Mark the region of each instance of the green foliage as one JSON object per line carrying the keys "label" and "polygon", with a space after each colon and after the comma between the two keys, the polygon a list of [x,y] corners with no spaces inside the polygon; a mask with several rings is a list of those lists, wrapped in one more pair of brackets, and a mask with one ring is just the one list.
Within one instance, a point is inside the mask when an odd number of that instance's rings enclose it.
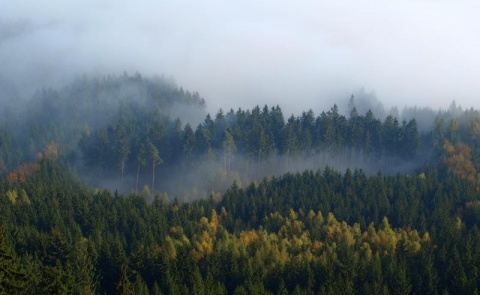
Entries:
{"label": "green foliage", "polygon": [[[2,285],[28,292],[73,292],[79,294],[108,293],[143,294],[150,293],[174,294],[183,293],[214,294],[238,293],[259,294],[295,293],[310,294],[318,290],[327,293],[417,293],[434,294],[443,290],[465,293],[478,289],[478,266],[480,253],[474,245],[480,242],[480,234],[472,213],[477,205],[479,194],[475,185],[447,173],[442,176],[436,169],[426,170],[421,175],[369,176],[360,171],[348,171],[344,174],[330,170],[284,175],[241,189],[234,185],[216,204],[214,199],[189,203],[165,203],[159,195],[149,204],[139,195],[112,196],[108,191],[89,193],[56,162],[42,161],[37,174],[15,189],[29,196],[30,205],[25,206],[10,202],[6,193],[14,189],[4,185],[2,215],[5,228],[14,229],[16,245],[11,244],[12,238],[3,230]],[[399,206],[401,199],[406,199],[408,206]],[[414,230],[422,224],[424,231]]]}
{"label": "green foliage", "polygon": [[0,225],[0,293],[5,294],[9,293],[24,294],[28,294],[31,290],[29,284],[29,280],[28,275],[21,263],[21,261],[17,258],[6,231],[4,227]]}
{"label": "green foliage", "polygon": [[[317,116],[311,110],[285,120],[279,106],[216,113],[215,119],[208,115],[199,125],[183,124],[179,119],[172,119],[160,110],[176,103],[203,106],[204,102],[197,93],[191,94],[162,80],[126,75],[94,80],[78,80],[69,90],[42,90],[36,96],[56,113],[72,107],[72,120],[63,126],[55,114],[48,118],[42,110],[32,112],[32,126],[24,122],[17,125],[29,138],[26,145],[0,125],[0,172],[5,176],[0,181],[0,293],[33,294],[395,294],[475,294],[479,290],[480,240],[480,197],[477,174],[480,150],[480,120],[477,111],[467,110],[460,116],[440,113],[431,132],[420,133],[415,120],[404,121],[391,115],[381,120],[370,111],[363,115],[357,113],[353,100],[348,118],[335,106]],[[427,155],[430,164],[409,175],[368,174],[364,171],[348,169],[343,173],[330,168],[286,174],[250,183],[245,174],[260,175],[268,162],[280,154],[287,161],[281,164],[289,168],[291,158],[306,158],[319,153],[329,156],[344,155],[346,159],[362,155],[374,160],[394,159],[418,161]],[[107,117],[100,97],[126,85],[134,89],[132,97],[119,97],[118,107],[101,125],[81,118],[96,104],[102,116]],[[203,187],[189,187],[190,183],[162,181],[174,168],[186,175],[203,161],[219,164],[201,170]],[[98,183],[116,177],[123,178],[118,192],[91,190],[74,176],[72,167],[87,167],[90,182]],[[186,203],[165,193],[154,194],[167,184],[206,198]],[[86,100],[73,105],[62,98],[69,93],[76,93]],[[215,188],[234,182],[224,194],[212,192]],[[136,104],[132,98],[141,98],[146,105]],[[75,153],[77,139],[81,154]],[[125,191],[136,192],[129,195],[121,195]],[[148,162],[152,169],[142,169]],[[34,155],[45,146],[43,153]]]}

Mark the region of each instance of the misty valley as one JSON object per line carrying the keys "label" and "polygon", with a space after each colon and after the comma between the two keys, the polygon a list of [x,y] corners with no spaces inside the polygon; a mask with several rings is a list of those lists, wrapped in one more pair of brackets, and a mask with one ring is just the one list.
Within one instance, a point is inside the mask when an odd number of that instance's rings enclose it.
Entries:
{"label": "misty valley", "polygon": [[191,93],[175,86],[174,82],[158,77],[150,79],[125,74],[121,76],[110,76],[98,78],[81,78],[60,90],[42,89],[22,105],[11,104],[5,109],[2,148],[9,151],[2,156],[2,172],[12,171],[23,163],[35,162],[39,152],[49,149],[63,159],[74,173],[93,187],[127,194],[145,192],[145,197],[161,191],[180,200],[206,198],[213,192],[223,192],[235,181],[245,184],[283,173],[322,169],[328,166],[341,171],[348,169],[362,169],[369,174],[382,173],[411,172],[432,153],[431,133],[419,133],[415,119],[404,120],[390,115],[379,118],[370,110],[359,115],[353,96],[349,102],[347,115],[343,115],[337,105],[317,116],[310,109],[299,116],[292,115],[286,119],[279,106],[224,111],[220,109],[214,116],[206,113],[204,100],[196,93]]}
{"label": "misty valley", "polygon": [[277,105],[206,112],[208,101],[197,92],[185,90],[168,77],[123,74],[119,75],[83,76],[59,88],[41,88],[30,97],[16,97],[3,101],[0,127],[0,294],[456,294],[477,294],[480,286],[480,110],[452,105],[446,110],[412,108],[384,110],[374,98],[352,95],[317,113],[310,109],[294,115]]}

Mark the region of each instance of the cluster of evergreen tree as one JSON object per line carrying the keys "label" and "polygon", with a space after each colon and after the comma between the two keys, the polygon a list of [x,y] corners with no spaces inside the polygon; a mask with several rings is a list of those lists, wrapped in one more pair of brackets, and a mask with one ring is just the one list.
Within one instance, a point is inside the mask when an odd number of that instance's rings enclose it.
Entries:
{"label": "cluster of evergreen tree", "polygon": [[33,171],[24,177],[4,178],[0,183],[0,287],[2,292],[32,294],[104,294],[289,294],[381,294],[437,293],[474,294],[479,288],[480,252],[476,246],[480,241],[480,194],[475,183],[457,177],[444,166],[430,169],[419,175],[369,176],[358,170],[342,174],[331,170],[290,174],[251,185],[243,189],[235,185],[218,201],[212,198],[189,203],[167,202],[167,195],[157,195],[150,204],[139,194],[124,196],[104,191],[93,192],[70,175],[52,147],[43,153]]}
{"label": "cluster of evergreen tree", "polygon": [[[210,170],[210,173],[198,173],[192,183],[184,180],[183,185],[194,186],[204,191],[196,197],[227,187],[234,180],[245,183],[271,175],[276,171],[285,172],[298,169],[305,165],[292,165],[297,161],[312,161],[316,155],[323,155],[318,164],[337,166],[339,161],[344,167],[353,166],[362,168],[370,173],[382,170],[388,172],[410,172],[426,161],[438,161],[444,151],[443,145],[446,140],[455,143],[464,142],[473,147],[473,157],[476,164],[480,162],[480,113],[472,109],[464,112],[454,107],[446,112],[439,112],[430,130],[422,132],[418,130],[415,118],[400,121],[390,114],[382,121],[369,111],[364,115],[358,115],[353,97],[349,105],[350,113],[348,117],[340,114],[337,105],[315,117],[312,109],[297,116],[292,115],[285,121],[281,107],[256,107],[251,110],[230,110],[227,114],[220,110],[213,119],[209,114],[194,128],[189,122],[184,126],[179,118],[174,119],[156,112],[134,109],[124,111],[117,122],[91,132],[84,132],[79,142],[83,161],[88,168],[90,177],[98,181],[104,178],[117,179],[117,187],[126,191],[137,191],[148,184],[152,190],[156,179],[161,182],[160,191],[178,194],[179,190],[165,188],[165,182],[176,181],[175,177],[169,178],[173,171],[178,175],[184,175],[199,170]],[[130,183],[124,184],[124,175],[130,175]]]}
{"label": "cluster of evergreen tree", "polygon": [[[12,117],[16,109],[9,109],[0,127],[0,293],[33,294],[300,294],[477,294],[480,286],[480,228],[480,113],[472,109],[464,111],[454,106],[447,111],[438,113],[431,129],[419,131],[415,119],[403,120],[391,115],[381,120],[368,111],[363,116],[357,113],[354,100],[350,100],[348,116],[342,115],[336,106],[317,116],[311,111],[285,119],[279,106],[216,113],[214,118],[202,115],[204,102],[197,93],[184,92],[166,79],[124,75],[99,79],[81,79],[65,89],[39,91],[21,118]],[[350,159],[362,157],[392,165],[415,160],[417,169],[407,174],[370,173],[360,169],[348,169],[340,172],[332,168],[280,174],[271,171],[288,171],[294,160],[312,159],[317,155]],[[166,193],[166,184],[185,190],[215,191],[228,183],[225,193],[213,192],[207,197],[188,202]],[[200,124],[188,123],[184,125],[175,113],[178,103],[205,119]],[[110,179],[117,179],[116,191],[94,189],[87,184],[98,184]],[[201,177],[195,177],[196,184],[188,182],[188,171],[200,171]],[[86,185],[77,175],[86,173],[90,177]],[[267,170],[274,176],[258,180]],[[184,176],[172,180],[173,170]],[[45,107],[55,109],[53,113],[45,112]]]}
{"label": "cluster of evergreen tree", "polygon": [[79,144],[87,166],[97,179],[108,172],[111,177],[120,176],[123,184],[124,174],[135,175],[136,182],[135,187],[138,191],[138,175],[146,175],[143,166],[150,162],[150,174],[154,183],[155,164],[163,164],[157,177],[171,173],[172,169],[190,170],[195,163],[201,159],[217,164],[218,173],[230,173],[235,172],[241,175],[249,175],[272,166],[271,160],[282,156],[284,166],[288,166],[289,159],[305,158],[321,153],[344,156],[347,162],[357,157],[363,157],[375,160],[382,158],[415,159],[421,154],[421,138],[414,119],[400,123],[395,117],[388,116],[383,123],[369,111],[363,116],[357,114],[354,107],[350,119],[339,114],[337,106],[315,117],[313,111],[304,112],[300,117],[291,116],[286,122],[280,107],[265,107],[261,110],[258,106],[251,110],[228,111],[225,115],[221,109],[213,120],[209,114],[195,129],[188,122],[184,127],[179,119],[173,120],[154,112],[129,111],[114,125],[83,134]]}
{"label": "cluster of evergreen tree", "polygon": [[[327,165],[343,169],[347,167],[362,168],[370,174],[381,170],[385,173],[410,172],[425,160],[437,161],[446,138],[453,144],[464,142],[473,148],[473,160],[477,165],[480,160],[478,140],[479,112],[473,109],[464,111],[454,105],[447,111],[438,113],[432,128],[419,131],[415,117],[405,120],[391,114],[382,119],[374,116],[372,110],[359,115],[353,96],[348,105],[347,116],[343,115],[335,104],[328,112],[322,112],[316,117],[311,109],[297,116],[291,115],[287,120],[279,106],[224,112],[220,110],[215,116],[205,115],[205,103],[198,93],[185,91],[168,79],[156,77],[152,78],[125,74],[100,78],[82,77],[60,90],[46,89],[39,91],[30,100],[11,103],[4,111],[3,120],[0,124],[0,173],[4,174],[33,159],[47,144],[56,143],[73,168],[93,186],[117,189],[126,193],[144,190],[167,192],[185,198],[206,197],[211,191],[224,191],[235,180],[239,183],[248,183],[266,176],[305,169],[305,162],[317,163],[306,167],[313,169]],[[196,119],[185,124],[181,121]],[[412,114],[421,112],[410,110]]]}
{"label": "cluster of evergreen tree", "polygon": [[55,142],[61,145],[65,154],[71,154],[76,150],[81,134],[104,127],[113,122],[117,122],[128,113],[136,113],[141,116],[140,111],[151,110],[164,115],[178,116],[180,108],[185,116],[203,118],[205,114],[205,102],[196,91],[192,93],[176,86],[174,82],[164,77],[145,78],[139,74],[131,75],[125,74],[117,76],[91,77],[85,76],[60,89],[45,88],[38,91],[29,98],[12,98],[2,110],[0,121],[0,172],[11,170],[23,163],[35,159],[36,153],[40,151],[48,144]]}

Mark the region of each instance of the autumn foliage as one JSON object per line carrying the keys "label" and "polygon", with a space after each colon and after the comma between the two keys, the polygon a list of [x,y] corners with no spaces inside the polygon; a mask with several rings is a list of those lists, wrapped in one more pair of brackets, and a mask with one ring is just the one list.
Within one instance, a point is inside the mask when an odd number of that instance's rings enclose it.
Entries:
{"label": "autumn foliage", "polygon": [[8,174],[6,178],[7,178],[8,183],[12,184],[16,182],[26,183],[24,182],[30,177],[35,174],[39,171],[40,165],[37,163],[27,163],[20,166],[13,171]]}
{"label": "autumn foliage", "polygon": [[469,181],[478,185],[478,173],[473,163],[472,158],[472,149],[466,144],[461,142],[455,145],[454,145],[446,139],[444,145],[444,150],[447,154],[447,157],[445,161],[446,165],[453,171],[453,173],[461,178]]}

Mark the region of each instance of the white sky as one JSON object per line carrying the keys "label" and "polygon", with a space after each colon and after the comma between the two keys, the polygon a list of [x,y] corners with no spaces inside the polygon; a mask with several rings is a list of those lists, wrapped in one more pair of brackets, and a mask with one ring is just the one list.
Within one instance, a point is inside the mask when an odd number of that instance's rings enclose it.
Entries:
{"label": "white sky", "polygon": [[206,100],[210,111],[214,113],[219,108],[250,108],[258,104],[280,105],[287,115],[312,108],[316,112],[329,108],[338,99],[344,100],[363,87],[369,92],[373,91],[386,107],[410,105],[427,106],[446,109],[453,100],[464,107],[480,108],[480,1],[341,1],[279,1],[267,0],[221,1],[217,0],[195,1],[180,0],[166,1],[115,1],[105,0],[43,1],[5,0],[0,9],[0,79],[25,93],[43,85],[57,86],[71,78],[86,73],[118,73],[124,72],[173,76],[179,86],[199,92]]}

